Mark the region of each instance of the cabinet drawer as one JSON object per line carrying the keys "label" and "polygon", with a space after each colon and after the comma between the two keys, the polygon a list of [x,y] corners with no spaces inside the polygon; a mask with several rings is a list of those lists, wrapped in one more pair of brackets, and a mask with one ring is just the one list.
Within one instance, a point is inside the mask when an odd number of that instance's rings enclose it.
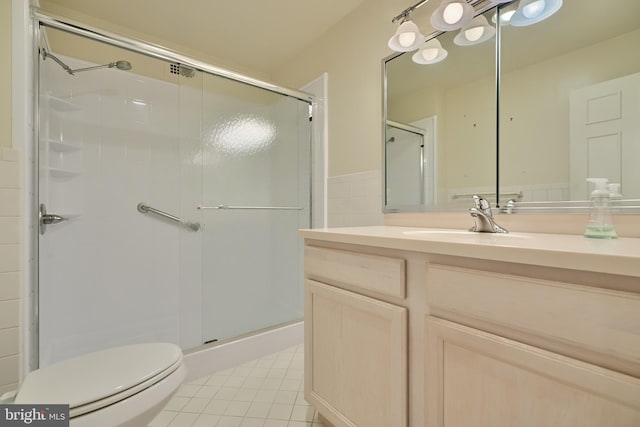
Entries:
{"label": "cabinet drawer", "polygon": [[366,254],[348,251],[306,246],[304,262],[305,273],[308,277],[320,279],[324,281],[341,283],[382,295],[404,299],[406,296],[405,259]]}
{"label": "cabinet drawer", "polygon": [[[517,276],[438,265],[430,265],[427,277],[427,301],[432,313],[437,316],[474,325],[476,320],[481,321],[481,328],[503,334],[508,331],[519,340],[528,341],[517,335],[520,331],[539,340],[531,344],[559,351],[559,346],[567,347],[565,353],[640,377],[640,296],[629,293]],[[546,346],[543,342],[550,342],[552,346]]]}

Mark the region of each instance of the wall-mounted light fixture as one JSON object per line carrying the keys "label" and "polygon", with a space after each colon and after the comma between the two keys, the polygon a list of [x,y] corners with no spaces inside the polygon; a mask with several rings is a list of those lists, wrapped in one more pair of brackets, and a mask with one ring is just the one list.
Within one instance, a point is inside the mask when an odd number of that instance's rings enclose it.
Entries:
{"label": "wall-mounted light fixture", "polygon": [[398,28],[396,32],[390,39],[387,45],[393,50],[399,52],[409,52],[417,49],[425,42],[426,37],[421,34],[416,24],[409,19],[409,15],[407,14]]}
{"label": "wall-mounted light fixture", "polygon": [[[517,9],[517,2],[507,6],[500,9],[500,23],[502,26],[506,26],[510,24],[510,20],[515,13]],[[495,24],[497,19],[497,13],[494,13],[491,18],[491,22]]]}
{"label": "wall-mounted light fixture", "polygon": [[[474,18],[475,11],[474,6],[482,2],[482,0],[443,0],[431,17],[431,25],[436,29],[442,31],[451,31],[461,29],[460,33],[454,38],[454,44],[461,46],[468,46],[481,43],[493,37],[497,30],[481,15]],[[408,52],[419,49],[412,57],[415,62],[421,64],[431,64],[442,61],[447,55],[447,51],[438,43],[431,43],[434,39],[425,43],[426,37],[421,34],[416,24],[409,19],[409,15],[430,0],[423,0],[408,8],[392,19],[392,22],[402,21],[398,29],[388,42],[388,46],[393,50],[399,52]],[[488,0],[494,4],[514,3],[501,9],[500,18],[502,25],[525,26],[534,24],[547,18],[559,10],[562,5],[562,0],[520,0],[519,7],[516,8],[517,1],[511,0]],[[495,14],[491,22],[496,23]]]}
{"label": "wall-mounted light fixture", "polygon": [[483,15],[479,15],[472,20],[471,23],[461,29],[459,33],[455,36],[454,41],[455,44],[461,46],[467,46],[479,44],[492,38],[496,32],[495,28],[489,24],[487,20]]}
{"label": "wall-mounted light fixture", "polygon": [[413,61],[419,64],[434,64],[439,62],[443,60],[447,57],[448,53],[441,45],[441,42],[434,38],[424,44],[412,57]]}
{"label": "wall-mounted light fixture", "polygon": [[471,22],[474,16],[474,10],[473,6],[469,5],[466,0],[443,0],[439,7],[434,12],[431,17],[431,24],[435,29],[443,31],[450,31],[459,29]]}
{"label": "wall-mounted light fixture", "polygon": [[562,5],[562,0],[521,0],[518,8],[510,20],[510,25],[517,27],[521,27],[535,24],[546,19],[558,11]]}

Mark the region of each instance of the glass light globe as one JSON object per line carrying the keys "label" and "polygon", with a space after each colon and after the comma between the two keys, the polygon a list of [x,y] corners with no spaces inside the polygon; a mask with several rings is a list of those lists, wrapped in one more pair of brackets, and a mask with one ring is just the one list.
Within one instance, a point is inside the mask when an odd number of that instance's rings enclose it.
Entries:
{"label": "glass light globe", "polygon": [[542,13],[545,8],[546,4],[545,0],[537,0],[523,7],[522,12],[525,17],[529,19],[535,18]]}
{"label": "glass light globe", "polygon": [[[459,2],[455,2],[447,5],[443,12],[443,18],[446,23],[450,25],[457,23],[462,18],[463,14],[463,6]],[[539,1],[545,1],[541,0]]]}
{"label": "glass light globe", "polygon": [[506,23],[508,23],[511,19],[511,18],[516,11],[515,9],[501,13],[501,22]]}
{"label": "glass light globe", "polygon": [[477,27],[470,28],[464,31],[464,35],[466,39],[472,42],[476,41],[480,39],[484,33],[485,29],[481,26]]}
{"label": "glass light globe", "polygon": [[421,51],[422,56],[425,60],[430,61],[436,58],[438,54],[438,49],[436,48],[426,48]]}
{"label": "glass light globe", "polygon": [[404,32],[398,35],[398,43],[403,47],[408,47],[412,45],[415,41],[416,40],[416,36],[415,32]]}

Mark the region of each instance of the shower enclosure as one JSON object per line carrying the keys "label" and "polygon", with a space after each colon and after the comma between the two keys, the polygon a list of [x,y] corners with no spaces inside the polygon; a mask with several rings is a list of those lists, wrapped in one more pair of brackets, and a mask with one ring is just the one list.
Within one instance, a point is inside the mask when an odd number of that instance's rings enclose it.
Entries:
{"label": "shower enclosure", "polygon": [[300,229],[311,225],[311,96],[283,89],[175,59],[153,47],[127,46],[120,38],[106,44],[107,39],[40,17],[40,53],[38,61],[37,203],[40,207],[40,234],[38,240],[37,318],[39,366],[44,366],[80,354],[112,346],[149,341],[175,342],[185,350],[301,319],[303,308]]}

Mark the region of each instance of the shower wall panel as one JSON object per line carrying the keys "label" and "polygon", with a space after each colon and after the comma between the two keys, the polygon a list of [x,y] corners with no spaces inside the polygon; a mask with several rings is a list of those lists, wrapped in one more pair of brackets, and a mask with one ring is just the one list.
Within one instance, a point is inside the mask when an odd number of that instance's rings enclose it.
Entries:
{"label": "shower wall panel", "polygon": [[[41,61],[40,198],[50,212],[70,219],[64,222],[49,226],[40,241],[40,365],[44,366],[69,357],[111,346],[148,341],[165,341],[179,343],[180,229],[173,224],[138,212],[136,208],[139,202],[179,215],[180,201],[179,85],[110,69],[96,70],[71,76],[51,60]],[[93,65],[62,57],[72,68]]]}

